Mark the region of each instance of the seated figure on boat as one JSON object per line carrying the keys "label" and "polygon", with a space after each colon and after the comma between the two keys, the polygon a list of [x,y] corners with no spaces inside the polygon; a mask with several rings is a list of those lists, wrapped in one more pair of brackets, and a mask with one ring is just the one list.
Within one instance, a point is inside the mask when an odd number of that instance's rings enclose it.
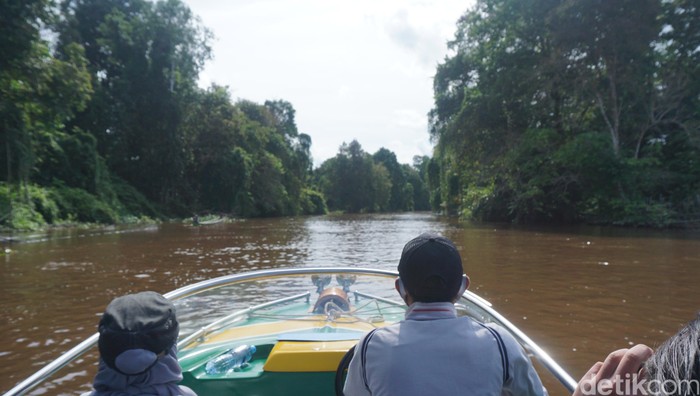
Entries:
{"label": "seated figure on boat", "polygon": [[168,395],[197,396],[192,390],[177,384],[183,379],[176,353],[179,328],[174,305],[166,298],[155,292],[148,291],[115,298],[107,307],[98,325],[99,336],[98,345],[100,355],[99,368],[93,382],[93,391],[82,396],[151,395]]}
{"label": "seated figure on boat", "polygon": [[454,304],[468,287],[469,279],[464,273],[460,254],[452,241],[436,234],[423,234],[405,244],[398,267],[399,276],[394,286],[408,306],[405,319],[395,324],[373,330],[359,341],[349,367],[344,390],[344,395],[454,395],[458,394],[483,395],[546,395],[545,390],[531,362],[518,342],[504,329],[497,325],[480,323],[466,316],[458,317]]}

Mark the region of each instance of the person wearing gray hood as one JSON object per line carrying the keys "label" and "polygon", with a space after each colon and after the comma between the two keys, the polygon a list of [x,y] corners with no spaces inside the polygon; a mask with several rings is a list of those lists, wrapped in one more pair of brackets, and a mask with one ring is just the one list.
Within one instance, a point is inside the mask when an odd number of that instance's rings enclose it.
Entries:
{"label": "person wearing gray hood", "polygon": [[99,338],[98,343],[100,358],[98,371],[93,381],[93,391],[82,396],[124,396],[128,395],[169,396],[196,396],[193,390],[177,384],[183,379],[177,356],[177,342],[179,327],[174,306],[170,300],[155,292],[148,291],[115,298],[107,307],[98,325]]}

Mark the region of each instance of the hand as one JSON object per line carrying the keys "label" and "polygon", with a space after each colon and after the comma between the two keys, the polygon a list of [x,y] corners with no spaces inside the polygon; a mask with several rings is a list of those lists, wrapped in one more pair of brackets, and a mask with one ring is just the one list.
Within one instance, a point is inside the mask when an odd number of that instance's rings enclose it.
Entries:
{"label": "hand", "polygon": [[642,367],[654,351],[646,345],[638,344],[629,349],[621,349],[610,353],[604,362],[598,362],[592,366],[579,382],[573,396],[606,396],[639,395],[644,393],[639,381]]}

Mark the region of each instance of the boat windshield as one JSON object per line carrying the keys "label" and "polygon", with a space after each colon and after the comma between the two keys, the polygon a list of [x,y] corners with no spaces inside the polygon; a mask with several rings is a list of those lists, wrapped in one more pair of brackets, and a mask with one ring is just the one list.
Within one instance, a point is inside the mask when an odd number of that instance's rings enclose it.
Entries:
{"label": "boat windshield", "polygon": [[[176,305],[180,326],[180,359],[187,358],[188,354],[209,353],[218,347],[216,340],[236,334],[241,337],[247,333],[239,328],[256,328],[249,339],[258,340],[261,346],[273,339],[292,341],[296,339],[313,337],[321,341],[340,341],[352,344],[365,332],[374,327],[387,325],[403,319],[406,308],[395,289],[394,284],[397,274],[391,271],[356,268],[293,268],[261,271],[223,276],[187,286],[166,294]],[[56,394],[90,390],[90,384],[85,382],[96,370],[97,361],[94,346],[98,338],[94,335],[9,391],[6,396],[20,395],[30,391]],[[491,307],[489,303],[471,292],[466,292],[456,305],[459,315],[468,315],[482,322],[495,322],[506,328],[540,364],[538,370],[546,385],[561,383],[570,391],[575,384],[574,380],[528,337]],[[271,324],[283,321],[300,323],[281,330]],[[312,321],[321,322],[320,326],[310,335],[309,325]],[[546,381],[547,370],[551,372],[556,380]],[[78,358],[87,351],[92,351],[88,359]],[[282,352],[267,351],[272,355],[284,356]],[[274,328],[276,333],[272,335],[264,332]],[[90,375],[73,376],[76,371]],[[64,375],[53,375],[60,370]]]}

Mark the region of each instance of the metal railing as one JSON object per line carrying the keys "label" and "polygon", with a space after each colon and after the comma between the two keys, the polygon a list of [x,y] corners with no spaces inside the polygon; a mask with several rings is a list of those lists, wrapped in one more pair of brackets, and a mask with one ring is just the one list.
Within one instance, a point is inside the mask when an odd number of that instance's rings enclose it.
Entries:
{"label": "metal railing", "polygon": [[199,338],[203,340],[207,335],[229,324],[234,320],[245,316],[253,312],[273,306],[305,298],[308,303],[311,292],[307,292],[301,294],[276,300],[266,303],[261,304],[239,311],[233,313],[215,321],[201,328],[178,342],[178,349],[186,346],[190,344],[194,341]]}
{"label": "metal railing", "polygon": [[470,291],[465,291],[463,297],[486,312],[489,315],[500,325],[510,332],[526,350],[536,357],[539,362],[569,391],[573,393],[578,383],[551,357],[522,331],[494,309],[489,302]]}
{"label": "metal railing", "polygon": [[[393,277],[399,275],[394,271],[349,267],[330,268],[326,267],[310,267],[308,268],[297,268],[264,270],[224,276],[203,281],[168,292],[164,296],[171,300],[177,300],[217,288],[253,279],[280,277],[285,276],[324,273],[347,273]],[[531,353],[571,392],[575,389],[577,382],[543,350],[517,327],[491,307],[490,303],[472,292],[466,291],[463,297],[489,314],[495,321],[506,329]],[[96,333],[9,390],[4,396],[14,396],[23,395],[47,379],[61,369],[96,345],[99,335]],[[229,314],[229,318],[239,313]]]}

